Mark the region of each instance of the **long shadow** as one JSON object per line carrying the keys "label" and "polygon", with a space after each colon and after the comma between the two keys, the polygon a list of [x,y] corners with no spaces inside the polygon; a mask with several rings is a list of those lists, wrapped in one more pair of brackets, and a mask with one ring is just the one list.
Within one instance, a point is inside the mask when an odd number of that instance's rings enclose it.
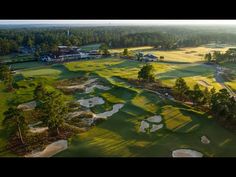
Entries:
{"label": "long shadow", "polygon": [[61,71],[61,72],[58,77],[59,81],[60,79],[73,78],[81,76],[86,75],[86,72],[82,71],[71,71],[63,65],[54,65],[50,67],[53,69],[55,69]]}
{"label": "long shadow", "polygon": [[136,61],[124,60],[123,62],[109,66],[108,68],[120,68],[125,69],[136,68],[140,66],[141,65],[142,65],[144,64]]}
{"label": "long shadow", "polygon": [[177,68],[174,70],[168,71],[163,73],[157,74],[160,76],[169,76],[184,77],[188,77],[200,75],[203,76],[208,76],[215,73],[214,72],[214,71],[203,65],[197,65],[193,66],[189,66],[181,68],[182,69]]}

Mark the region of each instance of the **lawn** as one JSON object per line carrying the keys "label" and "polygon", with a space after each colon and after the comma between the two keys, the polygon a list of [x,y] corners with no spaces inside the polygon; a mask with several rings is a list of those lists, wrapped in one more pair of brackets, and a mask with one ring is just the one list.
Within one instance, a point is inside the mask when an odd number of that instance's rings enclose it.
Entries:
{"label": "lawn", "polygon": [[93,44],[89,45],[85,45],[80,47],[80,49],[87,51],[94,50],[98,50],[101,44]]}
{"label": "lawn", "polygon": [[26,61],[33,60],[33,55],[27,54],[28,55],[24,54],[10,54],[12,55],[8,55],[0,56],[0,61],[7,62],[21,62]]}
{"label": "lawn", "polygon": [[[123,78],[137,78],[138,72],[144,63],[116,58],[86,60],[62,64],[46,65],[35,62],[22,63],[12,65],[15,69],[20,69],[14,78],[19,88],[15,93],[6,93],[3,88],[3,83],[0,82],[0,122],[3,118],[3,113],[9,105],[8,103],[15,104],[29,101],[33,99],[33,91],[38,82],[45,82],[48,89],[55,89],[52,84],[58,80],[88,75],[100,78],[111,89],[106,91],[95,89],[95,92],[87,94],[83,93],[78,93],[68,96],[69,100],[73,99],[76,100],[81,98],[97,96],[101,97],[105,100],[105,104],[96,106],[91,109],[93,112],[98,113],[111,110],[113,105],[119,103],[125,104],[120,110],[105,121],[101,122],[86,132],[72,137],[69,141],[69,148],[55,156],[62,157],[132,157],[136,156],[141,157],[167,157],[171,156],[171,151],[180,148],[190,148],[201,152],[206,156],[236,156],[235,145],[236,147],[236,135],[223,128],[212,118],[202,112],[198,112],[185,105],[161,98],[157,95],[141,89],[131,87]],[[214,81],[214,68],[197,62],[201,60],[196,59],[196,62],[183,63],[179,62],[155,62],[153,65],[156,71],[156,77],[162,80],[163,84],[173,86],[174,82],[177,77],[183,77],[191,87],[196,83],[203,81],[219,89],[221,86]],[[154,133],[143,133],[139,132],[140,121],[154,115],[161,115],[163,119],[161,123],[165,125],[163,128]],[[5,146],[7,136],[0,125],[0,149]],[[201,143],[200,138],[204,135],[210,139],[211,143],[207,145]],[[10,152],[1,151],[0,156],[12,156]],[[186,49],[186,50],[193,51],[198,49]],[[193,52],[188,55],[195,55]],[[12,99],[14,101],[8,102]]]}
{"label": "lawn", "polygon": [[[143,46],[141,47],[132,47],[128,48],[128,51],[142,51],[154,49],[153,48],[152,46]],[[112,53],[119,53],[123,52],[125,48],[117,48],[115,49],[110,49],[108,50]]]}
{"label": "lawn", "polygon": [[223,67],[228,69],[228,71],[226,72],[224,72],[223,77],[225,80],[225,84],[227,84],[229,86],[236,92],[236,64],[232,63],[221,63],[221,67],[222,65]]}
{"label": "lawn", "polygon": [[[123,80],[122,82],[114,76],[118,76],[122,78],[133,78],[137,77],[137,73],[142,63],[119,59],[103,59],[98,61],[94,64],[96,60],[90,61],[75,62],[65,64],[68,69],[74,71],[86,71],[86,67],[91,72],[95,73],[99,76],[108,79],[116,88],[100,94],[100,96],[106,99],[108,105],[106,104],[107,109],[111,109],[109,105],[120,102],[126,103],[122,109],[107,120],[99,124],[89,131],[70,139],[70,144],[69,149],[56,155],[59,157],[82,157],[107,156],[118,157],[147,156],[166,157],[171,156],[171,151],[178,148],[191,148],[200,151],[206,156],[236,156],[236,152],[233,148],[236,144],[236,136],[216,123],[213,119],[202,112],[196,112],[189,107],[160,98],[155,94],[140,90],[131,88]],[[154,66],[157,71],[157,76],[161,77],[164,82],[175,80],[171,76],[184,77],[189,85],[191,86],[199,80],[204,80],[217,88],[221,87],[213,80],[214,69],[209,66],[197,63],[193,64],[185,64],[155,63]],[[156,114],[163,117],[164,128],[156,133],[151,133],[143,134],[138,131],[141,120]],[[204,134],[211,140],[211,144],[207,145],[202,144],[200,139]],[[96,108],[97,111],[101,111],[105,108],[100,109]],[[166,75],[168,79],[164,79]]]}
{"label": "lawn", "polygon": [[211,53],[216,50],[217,51],[225,52],[230,47],[216,48],[199,47],[196,47],[192,48],[182,48],[175,50],[166,51],[162,51],[152,50],[144,52],[144,54],[149,53],[151,53],[159,57],[162,56],[164,56],[164,61],[169,62],[176,62],[185,63],[183,62],[189,63],[193,63],[200,62],[204,61],[204,55],[207,53],[211,52]]}
{"label": "lawn", "polygon": [[[165,100],[161,100],[158,96],[148,92],[144,91],[140,93],[137,93],[126,99],[125,105],[122,109],[107,120],[99,124],[90,130],[86,132],[71,138],[68,150],[66,150],[56,155],[56,157],[132,157],[136,156],[141,157],[171,157],[171,151],[178,148],[189,148],[197,150],[201,152],[206,156],[236,156],[236,153],[233,147],[236,145],[236,136],[220,126],[213,120],[202,113],[194,111],[187,107],[176,104]],[[164,128],[154,133],[141,133],[138,131],[140,124],[140,120],[156,114],[161,115],[163,118]],[[204,135],[208,136],[211,140],[211,144],[205,145],[201,143],[200,138]]]}
{"label": "lawn", "polygon": [[[200,87],[201,85],[203,90],[206,87],[202,83],[202,81],[206,82],[209,86],[209,89],[214,86],[218,91],[222,87],[215,81],[214,76],[215,69],[211,66],[206,65],[201,63],[179,64],[168,63],[162,62],[156,62],[151,64],[155,67],[156,78],[162,80],[163,84],[170,86],[174,85],[176,78],[183,77],[187,82],[191,88],[197,83],[200,83]],[[112,77],[117,76],[124,78],[137,78],[140,69],[144,63],[124,59],[112,58],[108,58],[106,59],[100,59],[83,61],[66,63],[65,65],[69,70],[73,71],[77,71],[92,72],[97,74],[102,77],[104,77],[110,81]]]}
{"label": "lawn", "polygon": [[20,63],[15,63],[10,65],[14,70],[25,69],[29,69],[41,67],[45,67],[45,64],[35,61],[31,61],[33,62],[29,62],[25,63],[26,62]]}

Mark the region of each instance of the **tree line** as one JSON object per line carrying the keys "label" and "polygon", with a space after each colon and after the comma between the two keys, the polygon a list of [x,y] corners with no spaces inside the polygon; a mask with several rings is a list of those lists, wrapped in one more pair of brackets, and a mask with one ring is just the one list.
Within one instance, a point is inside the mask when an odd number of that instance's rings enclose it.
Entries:
{"label": "tree line", "polygon": [[[149,45],[165,50],[174,49],[180,47],[189,47],[196,46],[213,42],[222,43],[236,43],[236,34],[205,32],[198,32],[188,29],[183,29],[172,27],[75,27],[69,28],[63,27],[51,28],[29,28],[7,29],[0,29],[0,55],[3,55],[18,51],[20,46],[26,46],[30,48],[34,47],[36,55],[43,52],[51,52],[56,51],[58,45],[78,46],[99,43],[104,43],[110,47],[108,48],[114,48],[131,47]],[[69,36],[67,32],[69,30]]]}
{"label": "tree line", "polygon": [[230,48],[224,53],[219,51],[215,51],[211,54],[212,53],[206,53],[204,56],[204,58],[205,62],[209,63],[214,62],[219,63],[224,62],[228,62],[235,63],[236,61],[236,48]]}
{"label": "tree line", "polygon": [[194,86],[193,90],[190,89],[183,78],[178,78],[175,83],[174,88],[173,86],[174,95],[177,100],[184,101],[190,101],[192,102],[194,107],[196,107],[205,111],[208,111],[221,122],[227,127],[235,130],[236,126],[236,101],[234,97],[230,95],[228,91],[226,89],[222,89],[217,92],[216,91],[214,87],[210,90],[209,91],[207,87],[203,90],[201,90],[198,84],[194,85]]}

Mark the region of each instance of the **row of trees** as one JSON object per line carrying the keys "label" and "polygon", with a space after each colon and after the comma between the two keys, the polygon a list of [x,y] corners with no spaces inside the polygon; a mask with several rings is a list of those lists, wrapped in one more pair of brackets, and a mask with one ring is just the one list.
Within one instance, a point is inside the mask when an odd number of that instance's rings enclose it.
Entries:
{"label": "row of trees", "polygon": [[41,51],[52,51],[56,50],[56,46],[61,45],[67,45],[69,46],[74,45],[78,46],[97,43],[103,43],[107,44],[110,48],[114,48],[138,46],[151,45],[163,50],[174,49],[179,47],[196,46],[209,43],[213,41],[217,42],[232,43],[236,43],[236,34],[221,34],[214,32],[209,32],[203,31],[201,32],[190,29],[179,28],[175,27],[74,27],[70,28],[70,33],[68,36],[67,32],[68,28],[34,28],[20,29],[22,28],[14,29],[1,29],[0,34],[0,55],[4,55],[12,52],[17,50],[21,46],[27,46],[31,48],[33,47],[36,48],[37,52]]}
{"label": "row of trees", "polygon": [[236,61],[236,50],[235,48],[231,48],[229,49],[224,53],[223,53],[219,51],[215,51],[211,54],[212,53],[207,53],[204,55],[204,59],[207,63],[216,62],[218,63],[223,62],[231,62],[235,63]]}
{"label": "row of trees", "polygon": [[221,89],[218,93],[213,87],[210,91],[206,88],[202,91],[197,83],[194,87],[193,90],[190,90],[186,83],[184,79],[180,78],[178,78],[175,83],[174,89],[173,87],[175,97],[179,100],[184,101],[190,100],[192,101],[194,106],[208,110],[221,121],[228,125],[235,126],[236,126],[236,102],[235,98],[230,96],[230,95],[226,89]]}
{"label": "row of trees", "polygon": [[191,101],[196,106],[209,106],[210,104],[211,99],[212,95],[216,92],[215,88],[213,88],[210,90],[209,91],[207,87],[202,91],[200,88],[198,84],[196,84],[194,85],[193,90],[191,90],[183,78],[178,78],[176,81],[174,86],[173,89],[174,94],[177,99],[183,101]]}

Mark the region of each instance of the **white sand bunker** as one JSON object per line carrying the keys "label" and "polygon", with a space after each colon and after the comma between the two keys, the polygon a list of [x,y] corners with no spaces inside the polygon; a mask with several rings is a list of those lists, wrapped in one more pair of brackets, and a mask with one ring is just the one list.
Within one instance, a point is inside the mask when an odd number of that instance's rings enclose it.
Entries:
{"label": "white sand bunker", "polygon": [[41,133],[49,129],[47,128],[49,127],[34,127],[43,123],[41,122],[43,121],[40,121],[34,124],[30,124],[28,125],[29,127],[29,131],[32,133]]}
{"label": "white sand bunker", "polygon": [[[154,116],[152,116],[141,122],[140,128],[140,132],[146,132],[146,128],[147,129],[152,126],[152,129],[151,127],[150,132],[154,132],[162,128],[163,128],[164,125],[162,124],[156,124],[156,123],[160,123],[162,121],[162,117],[158,115],[158,116],[156,115]],[[155,124],[152,124],[150,123],[154,123]]]}
{"label": "white sand bunker", "polygon": [[149,127],[149,123],[148,123],[145,121],[141,121],[140,130],[140,132],[146,132],[146,129],[150,128]]}
{"label": "white sand bunker", "polygon": [[25,103],[18,105],[18,107],[16,108],[21,109],[24,111],[27,111],[35,109],[36,105],[36,101],[33,101]]}
{"label": "white sand bunker", "polygon": [[115,104],[114,106],[113,104],[113,109],[110,111],[105,112],[101,113],[95,115],[96,118],[106,118],[111,116],[119,111],[124,105],[125,104]]}
{"label": "white sand bunker", "polygon": [[197,80],[197,83],[205,87],[211,87],[212,85],[207,82],[203,80],[199,80],[198,82]]}
{"label": "white sand bunker", "polygon": [[98,79],[96,78],[92,79],[87,80],[84,84],[73,85],[69,86],[58,86],[57,88],[65,89],[63,88],[68,89],[70,90],[71,88],[71,90],[78,89],[85,89],[85,86],[90,84],[96,81]]}
{"label": "white sand bunker", "polygon": [[201,138],[201,142],[204,144],[209,144],[210,142],[210,141],[206,136],[202,136]]}
{"label": "white sand bunker", "polygon": [[151,130],[150,128],[150,132],[154,132],[162,128],[163,128],[163,124],[161,124],[157,125],[153,124]]}
{"label": "white sand bunker", "polygon": [[180,149],[172,151],[172,157],[203,157],[203,154],[197,151],[189,149]]}
{"label": "white sand bunker", "polygon": [[110,87],[96,84],[94,85],[93,85],[90,87],[86,87],[85,91],[86,93],[90,93],[94,91],[95,87],[96,88],[103,90],[109,90],[110,88]]}
{"label": "white sand bunker", "polygon": [[83,111],[74,111],[76,112],[72,112],[68,113],[68,119],[71,120],[71,119],[80,115],[85,112]]}
{"label": "white sand bunker", "polygon": [[155,123],[158,123],[162,121],[162,117],[160,116],[154,116],[147,118],[147,121]]}
{"label": "white sand bunker", "polygon": [[49,129],[47,128],[49,127],[40,127],[36,128],[31,128],[28,130],[32,133],[41,133]]}
{"label": "white sand bunker", "polygon": [[96,105],[100,105],[105,103],[105,102],[102,98],[98,97],[95,97],[87,99],[83,99],[76,101],[80,103],[80,105],[84,106],[88,108],[90,108]]}
{"label": "white sand bunker", "polygon": [[57,141],[48,145],[43,151],[35,152],[32,153],[25,156],[26,157],[51,157],[56,154],[68,148],[68,145],[67,140],[60,140],[58,141]]}

